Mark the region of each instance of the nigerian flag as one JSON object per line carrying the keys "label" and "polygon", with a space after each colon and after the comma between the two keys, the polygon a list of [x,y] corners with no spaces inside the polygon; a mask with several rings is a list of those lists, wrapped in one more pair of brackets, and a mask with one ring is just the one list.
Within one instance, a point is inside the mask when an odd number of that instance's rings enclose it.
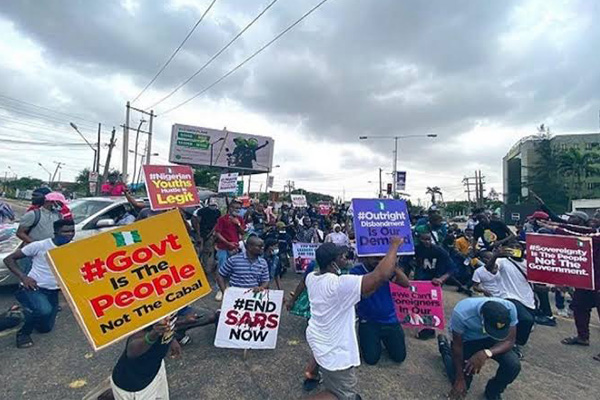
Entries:
{"label": "nigerian flag", "polygon": [[138,231],[134,230],[135,231],[128,231],[113,233],[112,234],[115,240],[117,247],[127,246],[132,244],[141,242],[141,237]]}

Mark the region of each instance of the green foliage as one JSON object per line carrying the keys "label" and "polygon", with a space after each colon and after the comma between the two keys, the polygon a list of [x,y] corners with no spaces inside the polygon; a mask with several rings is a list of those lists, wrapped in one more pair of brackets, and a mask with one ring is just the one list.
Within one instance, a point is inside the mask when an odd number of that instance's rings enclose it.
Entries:
{"label": "green foliage", "polygon": [[206,188],[210,190],[217,191],[220,176],[223,172],[221,169],[212,167],[194,167],[194,176],[195,184],[200,187]]}
{"label": "green foliage", "polygon": [[17,189],[22,190],[31,190],[41,186],[44,182],[40,179],[28,177],[22,177],[17,179],[8,181],[5,183],[6,190],[14,194]]}
{"label": "green foliage", "polygon": [[600,162],[600,154],[593,152],[582,152],[575,148],[570,148],[558,154],[558,166],[559,172],[567,178],[568,186],[568,196],[570,199],[585,198],[588,191],[583,182],[584,178],[600,173],[600,168],[594,165]]}

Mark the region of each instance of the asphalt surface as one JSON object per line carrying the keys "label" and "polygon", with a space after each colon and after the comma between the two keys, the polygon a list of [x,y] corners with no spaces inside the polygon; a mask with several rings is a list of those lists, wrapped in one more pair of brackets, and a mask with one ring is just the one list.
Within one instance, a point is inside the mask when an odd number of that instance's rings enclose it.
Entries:
{"label": "asphalt surface", "polygon": [[[305,325],[304,319],[284,313],[280,327],[277,350],[250,350],[245,361],[241,350],[218,349],[213,346],[215,330],[213,326],[198,328],[189,332],[193,342],[183,348],[183,358],[166,360],[171,399],[296,399],[305,397],[302,388],[302,373],[310,351],[304,337]],[[0,332],[0,383],[2,399],[80,399],[109,375],[124,346],[123,341],[95,354],[91,349],[63,297],[61,303],[63,311],[59,313],[54,331],[46,335],[33,334],[35,345],[28,349],[16,349],[14,332]],[[558,327],[536,326],[529,343],[524,349],[525,357],[521,374],[505,393],[505,399],[588,399],[600,397],[600,385],[597,378],[600,371],[600,363],[592,359],[592,355],[600,353],[600,330],[595,312],[592,318],[592,345],[588,348],[563,346],[559,339],[575,333],[572,320],[560,319]],[[385,354],[377,366],[362,365],[358,368],[359,388],[363,399],[444,399],[451,388],[445,376],[435,340],[423,342],[414,338],[414,331],[406,329],[408,356],[402,365],[393,364]],[[480,376],[475,378],[468,399],[481,399],[486,380],[496,371],[495,363],[490,361]],[[449,287],[445,292],[446,315],[449,316],[453,305],[464,297]],[[0,311],[15,303],[12,293],[15,288],[0,288]],[[211,294],[198,301],[196,305],[212,309],[219,307]],[[288,273],[284,279],[284,287],[287,293],[295,287],[299,277]]]}

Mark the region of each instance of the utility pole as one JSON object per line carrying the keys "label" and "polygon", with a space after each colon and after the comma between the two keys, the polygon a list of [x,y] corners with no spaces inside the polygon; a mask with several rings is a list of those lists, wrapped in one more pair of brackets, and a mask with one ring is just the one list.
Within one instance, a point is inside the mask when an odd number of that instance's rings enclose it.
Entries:
{"label": "utility pole", "polygon": [[128,166],[129,140],[129,133],[130,111],[130,104],[129,100],[126,104],[126,110],[125,123],[123,127],[123,138],[122,161],[122,180],[126,185],[128,176],[127,175]]}
{"label": "utility pole", "polygon": [[382,198],[382,168],[379,168],[379,198]]}
{"label": "utility pole", "polygon": [[52,178],[51,182],[54,182],[55,179],[58,171],[61,167],[62,165],[66,165],[64,163],[60,162],[58,162],[54,161],[54,162],[56,165],[56,167],[53,175]]}
{"label": "utility pole", "polygon": [[95,168],[95,172],[99,173],[100,168],[101,146],[101,123],[98,123],[97,142],[96,162]]}
{"label": "utility pole", "polygon": [[150,113],[149,123],[148,130],[147,150],[146,155],[146,164],[151,164],[151,156],[152,150],[151,152],[152,144],[153,124],[153,120],[155,115],[153,110],[151,110]]}
{"label": "utility pole", "polygon": [[288,180],[286,184],[285,186],[284,184],[284,191],[287,187],[288,191],[288,194],[290,197],[291,200],[291,191],[295,189],[295,185],[294,181]]}
{"label": "utility pole", "polygon": [[[473,192],[475,196],[475,202],[478,206],[479,204],[479,200],[478,179],[477,172],[476,172],[474,177],[464,177],[463,181],[463,184],[466,188],[465,192],[468,196],[468,200],[470,204],[472,203],[472,199],[471,194]],[[472,185],[475,188],[471,189]]]}
{"label": "utility pole", "polygon": [[115,127],[113,127],[109,144],[104,170],[101,182],[98,183],[101,184],[107,181],[109,170],[110,163],[111,161],[112,151],[115,146],[115,135],[116,131]]}

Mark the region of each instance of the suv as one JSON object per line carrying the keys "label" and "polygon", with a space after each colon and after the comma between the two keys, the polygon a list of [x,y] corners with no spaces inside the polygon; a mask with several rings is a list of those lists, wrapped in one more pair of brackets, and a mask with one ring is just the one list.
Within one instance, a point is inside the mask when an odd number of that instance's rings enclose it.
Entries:
{"label": "suv", "polygon": [[[128,213],[135,215],[133,208],[124,197],[90,197],[88,198],[82,198],[71,201],[68,205],[73,216],[76,231],[74,240],[80,240],[114,228],[118,226],[118,222]],[[0,243],[0,286],[17,284],[18,280],[15,275],[11,273],[5,265],[3,259],[20,245],[21,240],[14,236]]]}

